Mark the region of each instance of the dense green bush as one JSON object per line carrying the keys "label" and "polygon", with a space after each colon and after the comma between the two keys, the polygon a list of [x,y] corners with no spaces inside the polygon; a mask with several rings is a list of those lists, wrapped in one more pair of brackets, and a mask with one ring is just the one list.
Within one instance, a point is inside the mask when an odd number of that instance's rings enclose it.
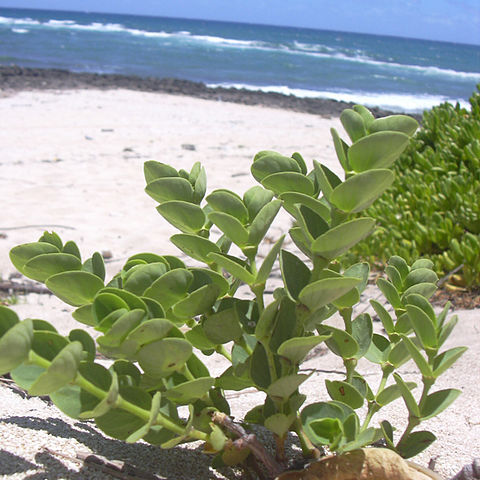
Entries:
{"label": "dense green bush", "polygon": [[425,112],[423,118],[423,125],[393,168],[395,172],[395,182],[385,194],[367,210],[367,214],[377,219],[378,228],[375,234],[353,248],[348,261],[353,262],[360,258],[384,264],[394,252],[411,262],[425,255],[434,262],[436,271],[444,275],[460,267],[456,275],[450,276],[449,285],[458,287],[475,288],[480,286],[480,95],[477,90],[470,99],[471,111],[446,103]]}

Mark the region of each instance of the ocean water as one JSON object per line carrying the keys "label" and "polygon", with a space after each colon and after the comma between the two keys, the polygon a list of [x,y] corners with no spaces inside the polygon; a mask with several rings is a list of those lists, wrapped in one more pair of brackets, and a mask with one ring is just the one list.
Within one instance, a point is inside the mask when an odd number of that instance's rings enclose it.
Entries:
{"label": "ocean water", "polygon": [[305,97],[318,97],[349,101],[401,111],[418,112],[445,101],[468,104],[468,99],[480,81],[480,46],[331,31],[222,22],[125,15],[0,8],[0,64],[44,68],[60,68],[78,72],[112,73],[159,77],[172,77],[203,82],[211,86],[224,86],[277,92]]}

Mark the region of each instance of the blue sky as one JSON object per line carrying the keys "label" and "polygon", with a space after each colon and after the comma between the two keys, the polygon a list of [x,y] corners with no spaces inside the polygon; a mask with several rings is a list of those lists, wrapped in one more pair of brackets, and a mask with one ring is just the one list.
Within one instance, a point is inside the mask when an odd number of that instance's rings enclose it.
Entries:
{"label": "blue sky", "polygon": [[284,25],[399,36],[475,44],[480,45],[480,0],[271,0],[115,0],[0,0],[0,6],[9,7],[88,11],[153,15],[175,17],[208,19],[279,25]]}

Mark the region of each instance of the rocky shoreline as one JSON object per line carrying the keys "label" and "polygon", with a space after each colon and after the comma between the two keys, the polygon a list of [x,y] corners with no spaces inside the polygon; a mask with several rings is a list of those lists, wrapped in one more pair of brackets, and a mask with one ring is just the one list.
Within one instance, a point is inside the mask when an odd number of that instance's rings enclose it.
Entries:
{"label": "rocky shoreline", "polygon": [[[115,89],[126,89],[140,91],[165,93],[190,96],[198,98],[249,105],[258,105],[318,115],[326,118],[339,115],[346,108],[352,107],[353,103],[338,101],[331,99],[302,98],[291,95],[286,95],[270,92],[252,91],[244,89],[226,88],[221,87],[211,88],[200,82],[171,78],[163,78],[143,77],[114,74],[83,73],[57,69],[49,69],[29,68],[17,66],[0,66],[0,96],[7,96],[14,92],[29,90],[51,90],[96,89],[106,90]],[[376,117],[386,116],[394,112],[378,108],[370,108]],[[422,115],[410,115],[420,121]]]}

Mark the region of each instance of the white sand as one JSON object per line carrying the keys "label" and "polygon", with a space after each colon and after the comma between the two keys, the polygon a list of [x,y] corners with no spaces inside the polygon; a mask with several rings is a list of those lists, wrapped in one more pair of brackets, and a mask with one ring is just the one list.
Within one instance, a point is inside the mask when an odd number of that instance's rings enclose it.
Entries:
{"label": "white sand", "polygon": [[[259,150],[272,149],[287,155],[299,150],[310,165],[313,158],[340,172],[329,133],[331,126],[341,130],[339,119],[327,119],[305,114],[159,94],[124,91],[68,91],[64,92],[26,92],[0,99],[0,142],[2,149],[0,160],[0,232],[8,235],[0,240],[0,275],[6,279],[14,269],[8,258],[8,251],[15,245],[36,240],[45,229],[54,230],[65,240],[75,240],[85,257],[96,251],[111,251],[114,260],[108,266],[110,276],[117,271],[128,256],[141,251],[174,254],[179,252],[167,240],[176,231],[155,210],[156,203],[144,193],[143,162],[152,159],[186,169],[199,160],[207,169],[210,190],[225,187],[241,194],[255,182],[249,174],[252,158]],[[103,437],[92,426],[68,419],[38,399],[22,400],[8,389],[0,386],[0,478],[72,479],[111,478],[103,473],[95,477],[92,470],[41,451],[44,446],[72,455],[77,450],[89,450],[112,459],[125,460],[168,478],[223,478],[208,469],[204,457],[197,451],[186,451],[182,446],[166,453],[142,444],[129,445]],[[425,425],[437,435],[438,441],[416,460],[425,466],[431,457],[437,457],[437,469],[445,478],[450,477],[475,456],[480,456],[480,431],[478,394],[480,347],[477,312],[461,312],[459,326],[449,345],[468,345],[470,349],[452,370],[440,378],[439,388],[458,387],[464,392],[451,408]],[[49,296],[31,295],[13,307],[21,317],[33,316],[50,320],[64,333],[71,327],[69,308]],[[316,372],[302,388],[312,402],[325,399],[324,374]],[[235,415],[240,416],[262,399],[262,395],[248,393],[231,395]],[[329,370],[342,367],[336,357],[328,355],[308,361],[305,367]],[[380,415],[401,424],[405,411],[400,400]],[[289,227],[288,217],[282,216],[274,229],[274,236]],[[210,363],[212,373],[221,371],[222,366]],[[412,365],[407,365],[402,370],[408,380]],[[367,376],[374,386],[379,376]],[[371,365],[362,371],[369,374]]]}

